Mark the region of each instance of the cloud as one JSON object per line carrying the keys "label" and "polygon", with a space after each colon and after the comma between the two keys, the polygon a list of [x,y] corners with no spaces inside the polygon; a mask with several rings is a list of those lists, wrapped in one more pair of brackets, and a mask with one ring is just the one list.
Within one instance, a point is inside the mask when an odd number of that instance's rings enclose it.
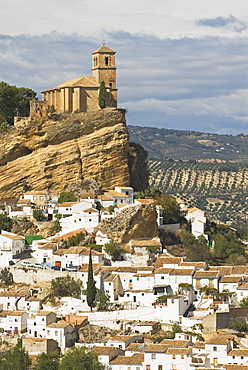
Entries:
{"label": "cloud", "polygon": [[[166,127],[192,129],[196,129],[200,131],[224,129],[232,133],[234,126],[236,131],[245,132],[247,124],[248,109],[246,104],[248,83],[247,67],[248,59],[246,51],[248,38],[244,37],[215,37],[193,38],[185,37],[178,39],[167,38],[161,39],[145,32],[133,33],[125,31],[112,32],[108,31],[102,31],[101,38],[106,40],[107,45],[116,50],[118,96],[119,106],[128,108],[128,124],[150,125],[155,124],[159,127]],[[54,87],[70,79],[83,75],[91,75],[91,53],[100,46],[99,37],[89,37],[74,33],[63,33],[55,31],[40,35],[0,35],[0,58],[1,70],[0,79],[5,81],[12,85],[23,86],[31,88],[39,93],[45,89]]]}
{"label": "cloud", "polygon": [[223,17],[219,16],[214,18],[205,18],[201,19],[196,22],[198,25],[203,26],[215,28],[226,28],[237,32],[241,32],[247,30],[248,28],[248,22],[242,21],[231,15],[228,17]]}

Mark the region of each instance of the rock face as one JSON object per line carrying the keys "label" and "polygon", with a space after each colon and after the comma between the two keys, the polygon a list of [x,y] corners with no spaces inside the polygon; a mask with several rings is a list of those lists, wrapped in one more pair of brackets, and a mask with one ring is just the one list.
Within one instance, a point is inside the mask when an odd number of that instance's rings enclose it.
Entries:
{"label": "rock face", "polygon": [[16,127],[10,127],[6,133],[2,134],[0,146],[0,163],[1,167],[0,182],[0,197],[18,196],[25,190],[43,190],[48,187],[54,191],[61,191],[67,185],[81,180],[85,178],[92,178],[102,184],[103,188],[111,188],[115,185],[122,186],[129,186],[129,173],[127,160],[128,154],[128,134],[125,121],[125,109],[110,108],[86,113],[54,115],[52,119],[41,122],[29,120],[16,122]]}
{"label": "rock face", "polygon": [[143,204],[124,209],[118,213],[116,217],[111,219],[107,219],[101,222],[97,229],[99,230],[110,238],[120,243],[128,243],[132,239],[149,239],[154,238],[158,236],[157,215],[155,205],[151,204]]}

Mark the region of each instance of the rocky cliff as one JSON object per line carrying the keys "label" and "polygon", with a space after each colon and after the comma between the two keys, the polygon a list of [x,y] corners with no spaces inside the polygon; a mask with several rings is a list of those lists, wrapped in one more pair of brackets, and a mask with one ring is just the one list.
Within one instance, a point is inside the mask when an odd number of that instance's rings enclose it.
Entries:
{"label": "rocky cliff", "polygon": [[128,155],[128,134],[125,121],[125,109],[110,108],[86,113],[54,115],[44,122],[37,122],[29,119],[17,122],[16,127],[10,127],[7,132],[2,134],[0,146],[0,163],[1,167],[0,180],[0,197],[18,196],[25,190],[42,190],[48,187],[54,191],[62,191],[66,185],[87,178],[92,178],[103,185],[103,188],[111,188],[115,185],[128,186],[130,181],[127,159]]}
{"label": "rocky cliff", "polygon": [[115,218],[107,219],[101,222],[97,229],[110,238],[120,243],[128,243],[132,239],[151,239],[158,236],[157,216],[155,204],[143,204],[124,209],[120,212],[119,212]]}

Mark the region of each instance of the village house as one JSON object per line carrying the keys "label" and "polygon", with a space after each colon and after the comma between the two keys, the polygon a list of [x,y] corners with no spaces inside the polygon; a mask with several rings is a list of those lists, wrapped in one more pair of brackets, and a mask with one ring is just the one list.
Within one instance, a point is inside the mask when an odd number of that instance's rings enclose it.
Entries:
{"label": "village house", "polygon": [[216,336],[211,338],[205,343],[205,348],[206,352],[209,356],[210,360],[210,365],[213,366],[218,367],[216,366],[221,366],[228,363],[228,358],[227,354],[233,349],[233,341],[229,338],[220,336]]}
{"label": "village house", "polygon": [[106,366],[108,366],[110,365],[110,361],[114,360],[117,356],[122,356],[125,354],[124,350],[118,349],[120,348],[105,346],[97,346],[93,347],[92,351],[98,355],[98,358],[99,362]]}
{"label": "village house", "polygon": [[243,282],[243,277],[239,276],[235,276],[231,275],[232,276],[227,275],[229,276],[221,276],[220,280],[219,281],[219,291],[220,293],[224,291],[225,292],[236,292],[237,287]]}
{"label": "village house", "polygon": [[28,318],[27,327],[27,332],[30,337],[35,337],[44,338],[46,337],[45,333],[46,329],[46,326],[52,323],[57,321],[57,318],[55,313],[50,311],[41,311],[34,315],[33,315]]}
{"label": "village house", "polygon": [[25,237],[9,232],[2,230],[0,236],[0,267],[4,267],[9,266],[10,262],[14,259],[18,258],[19,254],[23,252],[25,249]]}
{"label": "village house", "polygon": [[75,343],[77,341],[78,335],[76,331],[73,326],[67,322],[63,320],[61,320],[57,322],[52,322],[52,323],[46,326],[45,335],[46,338],[50,338],[53,339],[58,342],[58,344],[62,351],[63,353],[65,348],[72,347]]}
{"label": "village house", "polygon": [[27,331],[27,321],[29,314],[23,311],[16,311],[2,310],[4,311],[0,311],[0,330],[2,333],[21,334]]}
{"label": "village house", "polygon": [[248,297],[248,283],[246,282],[245,282],[241,284],[236,287],[236,291],[237,297],[238,302],[240,302],[243,298]]}
{"label": "village house", "polygon": [[24,285],[22,286],[11,289],[2,291],[0,291],[0,304],[3,310],[7,310],[18,311],[19,309],[23,310],[27,309],[28,303],[29,303],[28,299],[31,297],[31,293],[29,285],[22,284]]}
{"label": "village house", "polygon": [[190,231],[196,238],[202,235],[205,236],[204,232],[206,221],[205,212],[195,207],[193,208],[187,208],[182,211],[186,212],[185,218],[186,218],[190,225]]}
{"label": "village house", "polygon": [[119,295],[123,295],[124,292],[123,289],[120,278],[118,274],[111,274],[106,278],[104,280],[104,292],[109,296],[109,300],[110,302],[114,302],[118,300]]}
{"label": "village house", "polygon": [[144,341],[144,335],[140,334],[135,334],[137,335],[117,335],[107,340],[107,345],[110,345],[108,346],[119,348],[124,350],[125,349],[129,346],[130,343],[143,343]]}
{"label": "village house", "polygon": [[218,271],[196,271],[193,277],[193,285],[195,290],[199,291],[200,289],[205,287],[208,288],[218,291],[218,285],[220,276],[220,272]]}
{"label": "village house", "polygon": [[114,370],[121,370],[119,369],[126,370],[143,370],[144,354],[140,353],[135,353],[131,356],[119,356],[115,359],[110,362],[111,369]]}
{"label": "village house", "polygon": [[53,254],[57,249],[57,243],[52,243],[48,241],[44,240],[40,241],[35,241],[37,242],[33,244],[36,248],[33,250],[32,255],[40,264],[48,264],[52,265],[53,263]]}

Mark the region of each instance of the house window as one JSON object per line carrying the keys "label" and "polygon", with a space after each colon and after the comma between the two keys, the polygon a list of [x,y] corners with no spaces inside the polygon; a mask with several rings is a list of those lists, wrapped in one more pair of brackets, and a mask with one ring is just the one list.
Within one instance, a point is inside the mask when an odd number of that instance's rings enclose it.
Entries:
{"label": "house window", "polygon": [[242,359],[245,357],[241,356],[241,360]]}
{"label": "house window", "polygon": [[158,370],[163,370],[163,365],[158,365]]}
{"label": "house window", "polygon": [[93,221],[91,220],[93,219],[89,219],[89,222]]}
{"label": "house window", "polygon": [[139,277],[137,277],[136,280],[139,281]]}
{"label": "house window", "polygon": [[48,329],[47,334],[48,335],[50,335],[50,331]]}
{"label": "house window", "polygon": [[164,279],[164,276],[161,276],[161,279]]}
{"label": "house window", "polygon": [[201,286],[200,280],[196,280],[196,287],[198,288],[202,287]]}
{"label": "house window", "polygon": [[79,218],[79,221],[81,221],[81,218]]}
{"label": "house window", "polygon": [[58,331],[55,331],[55,335],[58,336]]}
{"label": "house window", "polygon": [[105,65],[108,66],[109,62],[109,58],[107,57],[105,57]]}
{"label": "house window", "polygon": [[181,359],[184,359],[184,355],[181,355]]}
{"label": "house window", "polygon": [[142,296],[144,296],[144,293],[142,293]]}
{"label": "house window", "polygon": [[146,370],[151,370],[151,365],[146,365]]}
{"label": "house window", "polygon": [[151,355],[151,359],[156,359],[156,354],[152,353]]}
{"label": "house window", "polygon": [[31,330],[29,330],[29,334],[31,334]]}
{"label": "house window", "polygon": [[131,294],[127,293],[127,297],[131,296],[129,295]]}
{"label": "house window", "polygon": [[109,282],[109,286],[111,286],[111,282]]}
{"label": "house window", "polygon": [[217,351],[217,347],[215,345],[213,348],[213,351]]}
{"label": "house window", "polygon": [[172,359],[176,359],[176,355],[172,355]]}

